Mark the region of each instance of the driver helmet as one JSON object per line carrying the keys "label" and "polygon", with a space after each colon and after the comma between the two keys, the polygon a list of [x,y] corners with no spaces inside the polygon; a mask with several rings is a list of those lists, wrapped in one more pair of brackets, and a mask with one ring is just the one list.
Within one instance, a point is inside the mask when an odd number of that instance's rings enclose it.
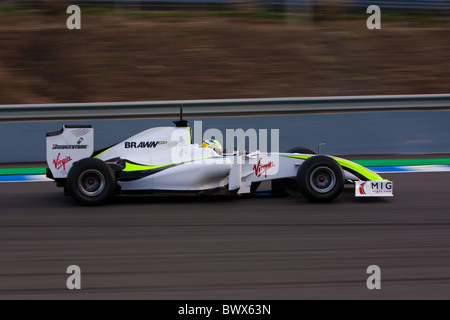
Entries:
{"label": "driver helmet", "polygon": [[205,140],[202,144],[202,147],[205,148],[209,148],[213,150],[218,154],[221,155],[223,154],[223,150],[221,145],[219,141],[218,140],[210,139],[209,140]]}

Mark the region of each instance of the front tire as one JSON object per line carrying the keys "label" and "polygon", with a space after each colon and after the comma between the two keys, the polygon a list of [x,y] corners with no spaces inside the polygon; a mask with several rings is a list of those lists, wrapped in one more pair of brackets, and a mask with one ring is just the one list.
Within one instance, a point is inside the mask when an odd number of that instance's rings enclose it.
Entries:
{"label": "front tire", "polygon": [[297,184],[300,191],[308,200],[315,202],[330,202],[340,195],[344,187],[345,180],[343,171],[340,165],[332,158],[325,156],[313,156],[302,164],[299,169],[297,176]]}
{"label": "front tire", "polygon": [[110,198],[115,189],[116,181],[115,175],[112,169],[104,162],[98,159],[92,158],[86,158],[75,163],[69,173],[67,183],[68,190],[73,197],[79,202],[85,205],[100,205]]}

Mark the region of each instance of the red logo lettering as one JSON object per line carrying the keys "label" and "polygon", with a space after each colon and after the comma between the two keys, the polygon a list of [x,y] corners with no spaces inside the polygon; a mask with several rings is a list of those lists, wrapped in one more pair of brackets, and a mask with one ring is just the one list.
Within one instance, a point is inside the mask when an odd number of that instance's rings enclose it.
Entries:
{"label": "red logo lettering", "polygon": [[53,160],[53,164],[54,164],[56,169],[58,170],[62,168],[63,168],[64,172],[66,169],[65,165],[71,161],[72,161],[71,157],[69,156],[65,157],[64,159],[60,159],[60,157],[61,153],[59,153],[56,159]]}
{"label": "red logo lettering", "polygon": [[361,184],[359,188],[359,191],[360,195],[365,195],[366,193],[364,189],[364,185],[367,183],[365,182]]}
{"label": "red logo lettering", "polygon": [[258,162],[258,164],[253,166],[253,170],[255,171],[255,175],[258,177],[261,177],[264,173],[265,177],[266,179],[268,170],[274,167],[275,167],[275,165],[272,161],[264,165],[261,165],[262,158],[260,158]]}

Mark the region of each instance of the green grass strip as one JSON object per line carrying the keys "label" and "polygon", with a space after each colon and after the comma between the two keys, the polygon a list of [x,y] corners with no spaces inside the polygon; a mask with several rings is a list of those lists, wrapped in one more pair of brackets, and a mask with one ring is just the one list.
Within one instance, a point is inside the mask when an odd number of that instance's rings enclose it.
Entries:
{"label": "green grass strip", "polygon": [[352,160],[356,163],[365,167],[370,167],[393,166],[411,166],[434,165],[450,165],[450,158],[440,158],[436,159],[390,159],[368,160]]}
{"label": "green grass strip", "polygon": [[46,174],[46,168],[44,167],[40,167],[36,168],[8,168],[0,169],[0,175],[41,175]]}

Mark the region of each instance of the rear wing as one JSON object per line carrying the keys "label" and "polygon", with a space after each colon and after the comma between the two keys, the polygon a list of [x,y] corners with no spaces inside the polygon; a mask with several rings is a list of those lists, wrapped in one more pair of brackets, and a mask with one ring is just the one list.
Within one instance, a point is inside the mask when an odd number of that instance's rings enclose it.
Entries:
{"label": "rear wing", "polygon": [[90,126],[70,126],[66,125],[59,131],[46,134],[46,154],[48,166],[52,174],[55,179],[62,179],[66,178],[71,168],[76,161],[92,156],[94,148],[94,129]]}

